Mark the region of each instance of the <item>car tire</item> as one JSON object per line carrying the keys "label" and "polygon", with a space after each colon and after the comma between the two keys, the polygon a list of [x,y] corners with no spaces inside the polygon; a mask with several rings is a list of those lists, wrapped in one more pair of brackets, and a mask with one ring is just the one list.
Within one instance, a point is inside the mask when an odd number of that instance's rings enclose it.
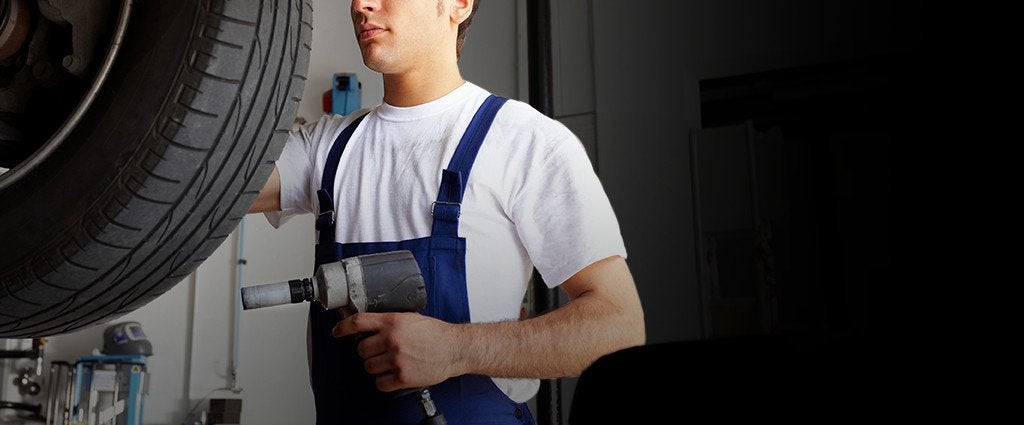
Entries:
{"label": "car tire", "polygon": [[311,3],[300,0],[189,0],[181,1],[135,1],[121,49],[104,85],[84,118],[51,156],[0,193],[0,338],[52,336],[112,320],[145,305],[191,274],[235,229],[271,173],[292,125],[303,89],[311,41]]}

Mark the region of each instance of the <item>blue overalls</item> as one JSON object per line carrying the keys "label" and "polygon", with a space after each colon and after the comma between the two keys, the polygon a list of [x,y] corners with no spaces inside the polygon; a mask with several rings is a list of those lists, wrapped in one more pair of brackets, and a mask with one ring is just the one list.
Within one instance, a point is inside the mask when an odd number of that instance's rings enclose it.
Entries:
{"label": "blue overalls", "polygon": [[[474,160],[496,114],[507,99],[491,95],[476,112],[442,177],[438,198],[432,205],[433,224],[431,236],[397,242],[337,243],[335,235],[334,182],[340,158],[352,134],[364,117],[356,118],[335,140],[328,155],[318,196],[320,206],[316,224],[319,236],[316,252],[316,266],[353,256],[398,250],[410,250],[417,260],[426,284],[427,306],[420,313],[452,323],[470,323],[465,266],[466,240],[458,236],[458,224],[462,199]],[[419,424],[423,417],[419,405],[413,396],[397,398],[376,389],[374,377],[366,372],[356,350],[357,341],[352,337],[334,338],[331,330],[340,319],[338,310],[324,310],[319,303],[310,303],[310,316],[312,347],[312,384],[319,425],[358,424]],[[432,399],[449,424],[479,423],[496,424],[534,424],[526,404],[514,402],[495,386],[491,378],[478,375],[463,375],[430,387]]]}

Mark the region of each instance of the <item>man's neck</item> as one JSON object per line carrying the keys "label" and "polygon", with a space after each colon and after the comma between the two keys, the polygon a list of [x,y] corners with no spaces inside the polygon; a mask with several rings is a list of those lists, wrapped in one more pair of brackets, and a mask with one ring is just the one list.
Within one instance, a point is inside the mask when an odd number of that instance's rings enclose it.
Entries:
{"label": "man's neck", "polygon": [[415,70],[394,74],[387,74],[383,75],[384,87],[384,102],[390,105],[398,107],[409,107],[424,104],[443,97],[465,83],[460,74],[457,65],[441,67],[444,69],[420,67]]}

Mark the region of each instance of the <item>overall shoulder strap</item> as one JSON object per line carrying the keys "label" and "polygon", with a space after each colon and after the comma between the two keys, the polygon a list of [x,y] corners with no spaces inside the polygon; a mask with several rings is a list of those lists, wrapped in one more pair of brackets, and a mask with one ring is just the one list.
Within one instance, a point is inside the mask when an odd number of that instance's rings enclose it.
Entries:
{"label": "overall shoulder strap", "polygon": [[335,203],[333,199],[334,183],[341,156],[354,131],[368,113],[364,113],[349,124],[335,140],[332,145],[325,164],[322,176],[320,188],[317,192],[319,204],[318,213],[315,223],[316,230],[321,232],[319,240],[326,242],[334,242],[335,222],[336,222]]}
{"label": "overall shoulder strap", "polygon": [[483,141],[487,135],[497,113],[508,99],[491,94],[483,103],[475,114],[470,123],[446,169],[442,171],[442,178],[437,201],[432,205],[433,235],[442,235],[457,236],[458,220],[461,214],[461,204],[471,170]]}

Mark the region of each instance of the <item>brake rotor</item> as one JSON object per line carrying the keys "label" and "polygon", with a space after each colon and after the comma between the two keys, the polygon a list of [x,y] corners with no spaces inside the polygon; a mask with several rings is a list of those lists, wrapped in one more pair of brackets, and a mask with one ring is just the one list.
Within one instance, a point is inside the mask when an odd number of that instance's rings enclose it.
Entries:
{"label": "brake rotor", "polygon": [[28,8],[25,4],[25,0],[0,0],[0,35],[0,61],[5,60],[17,53],[23,46],[27,38],[31,24],[31,18]]}
{"label": "brake rotor", "polygon": [[[47,45],[45,30],[47,21],[71,27],[71,53],[63,58],[64,70],[76,77],[82,77],[92,58],[92,48],[99,39],[96,35],[105,28],[110,17],[107,13],[109,7],[114,7],[109,0],[38,0],[40,15],[44,17],[36,27],[33,39],[29,42],[27,66],[16,77],[24,73],[31,78],[42,78],[42,81],[16,82],[7,88],[0,87],[0,101],[6,94],[7,100],[23,101],[24,94],[12,91],[19,89],[24,92],[33,88],[33,84],[49,88],[61,87],[59,80],[47,78],[56,76],[51,66],[42,65],[44,53],[33,55],[34,48],[45,52]],[[82,81],[86,90],[68,116],[61,118],[62,122],[46,140],[31,141],[33,145],[26,145],[25,136],[15,123],[8,121],[0,130],[0,192],[28,173],[53,153],[81,120],[97,96],[111,69],[123,42],[134,0],[120,0],[120,11],[116,15],[117,23],[110,40],[106,54],[91,79]],[[20,24],[31,18],[23,0],[0,0],[0,10],[7,11],[6,16],[0,16],[4,29],[16,22]],[[15,105],[7,112],[22,113],[21,105]],[[25,18],[11,18],[18,10]],[[15,47],[14,52],[18,53],[20,49]]]}

